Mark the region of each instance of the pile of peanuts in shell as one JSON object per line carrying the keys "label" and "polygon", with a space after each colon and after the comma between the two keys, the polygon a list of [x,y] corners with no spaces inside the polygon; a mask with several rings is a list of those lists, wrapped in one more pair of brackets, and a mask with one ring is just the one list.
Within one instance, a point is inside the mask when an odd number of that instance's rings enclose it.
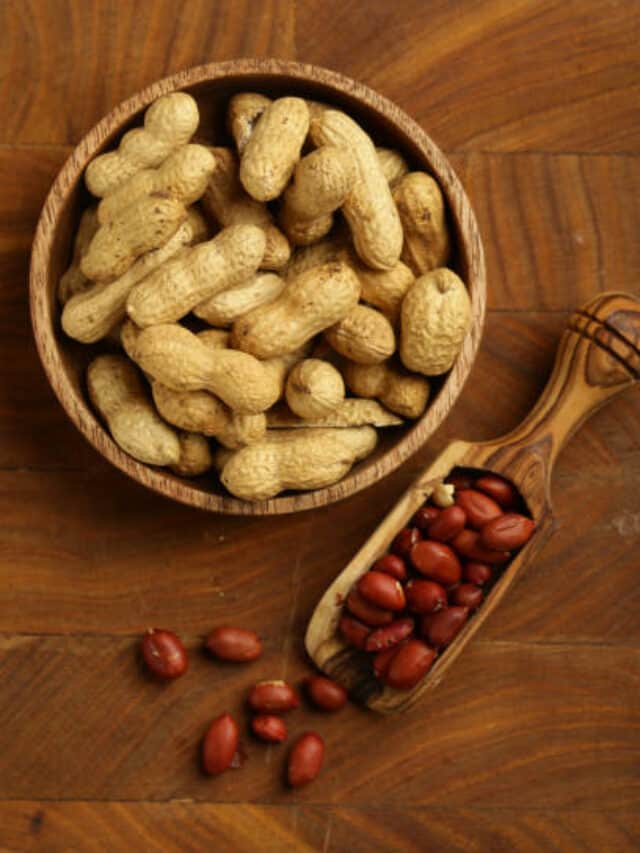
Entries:
{"label": "pile of peanuts in shell", "polygon": [[409,526],[398,532],[392,542],[388,553],[379,558],[357,582],[347,596],[338,628],[344,643],[371,654],[372,673],[385,685],[398,690],[411,690],[419,684],[431,667],[482,605],[486,591],[497,579],[497,575],[534,533],[535,525],[513,485],[497,475],[484,473],[477,475],[453,472],[444,484],[439,484],[426,502],[415,514]]}
{"label": "pile of peanuts in shell", "polygon": [[[251,716],[250,729],[255,738],[265,743],[280,744],[288,738],[288,729],[282,715],[301,707],[300,693],[292,686],[281,679],[255,683],[248,693],[247,704]],[[205,732],[201,746],[201,764],[203,772],[210,776],[218,775],[230,768],[237,769],[244,765],[247,755],[241,739],[238,723],[230,713],[223,713],[212,721]],[[149,629],[142,639],[142,656],[150,672],[159,680],[170,681],[182,676],[188,671],[188,654],[179,636],[171,631],[160,629]],[[206,639],[205,648],[217,660],[247,665],[262,655],[262,643],[258,635],[252,630],[226,625],[214,629]],[[286,777],[289,787],[298,788],[314,780],[322,768],[325,750],[323,738],[316,731],[305,731],[297,737],[287,756],[286,765]],[[303,682],[304,694],[314,709],[326,712],[337,712],[347,704],[347,694],[344,688],[335,681],[320,675],[308,676]]]}
{"label": "pile of peanuts in shell", "polygon": [[98,202],[84,210],[76,236],[72,263],[58,284],[62,328],[68,336],[84,344],[103,344],[86,371],[89,397],[119,447],[141,463],[167,467],[182,477],[203,475],[213,467],[230,494],[248,501],[269,499],[284,490],[310,490],[336,483],[377,446],[377,428],[395,427],[422,415],[429,403],[430,378],[450,371],[471,323],[470,299],[464,282],[449,267],[451,244],[442,192],[432,175],[410,170],[399,151],[380,148],[346,112],[297,97],[268,98],[251,92],[234,95],[228,103],[227,126],[234,147],[214,146],[215,140],[192,141],[200,120],[197,102],[184,91],[159,97],[145,112],[144,125],[126,132],[117,149],[96,157],[86,166],[85,184]]}

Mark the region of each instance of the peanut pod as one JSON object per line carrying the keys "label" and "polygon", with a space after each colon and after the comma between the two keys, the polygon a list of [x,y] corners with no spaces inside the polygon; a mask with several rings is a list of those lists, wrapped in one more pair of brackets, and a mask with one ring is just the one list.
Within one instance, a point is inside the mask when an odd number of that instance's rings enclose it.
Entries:
{"label": "peanut pod", "polygon": [[360,397],[377,398],[386,408],[404,418],[418,418],[425,410],[431,389],[428,382],[424,377],[410,373],[400,366],[390,362],[374,365],[363,365],[347,361],[343,368],[343,374],[346,384],[352,392]]}
{"label": "peanut pod", "polygon": [[121,184],[142,169],[158,167],[175,149],[187,143],[197,128],[199,121],[199,112],[195,100],[184,92],[175,92],[160,97],[146,110],[143,128],[135,128],[124,135],[117,149],[94,158],[87,167],[85,175],[86,186],[94,196],[102,197],[114,191]]}
{"label": "peanut pod", "polygon": [[101,201],[98,207],[98,220],[102,224],[115,218],[120,214],[121,210],[146,195],[156,192],[168,194],[186,206],[191,205],[203,196],[209,177],[214,170],[216,163],[212,153],[203,145],[189,144],[175,150],[157,169],[145,169],[128,179],[116,190]]}
{"label": "peanut pod", "polygon": [[188,245],[198,242],[206,237],[206,225],[202,217],[193,209],[188,211],[187,219],[164,245],[142,256],[120,277],[110,282],[96,284],[82,293],[78,293],[69,300],[63,309],[61,321],[63,329],[67,335],[84,343],[92,343],[106,336],[126,315],[126,304],[130,293],[134,287]]}
{"label": "peanut pod", "polygon": [[175,233],[187,217],[187,212],[183,204],[165,193],[150,193],[120,211],[116,218],[99,227],[82,259],[80,267],[83,274],[91,279],[104,280],[117,277],[125,273],[140,255],[163,246]]}
{"label": "peanut pod", "polygon": [[445,218],[445,206],[441,190],[434,178],[423,172],[412,172],[402,177],[393,190],[393,198],[397,206],[404,233],[402,260],[418,275],[433,269],[445,266],[450,257],[450,240]]}
{"label": "peanut pod", "polygon": [[179,256],[163,266],[133,289],[127,301],[127,312],[136,324],[142,327],[175,321],[189,313],[195,306],[227,288],[237,285],[255,272],[263,256],[265,241],[264,232],[252,224],[227,227],[211,240],[181,252]]}
{"label": "peanut pod", "polygon": [[258,360],[247,353],[224,349],[214,352],[193,333],[178,325],[162,324],[146,328],[139,334],[135,348],[136,359],[142,370],[155,380],[176,391],[209,390],[236,412],[248,414],[255,414],[266,410],[279,398],[280,386],[276,376]]}
{"label": "peanut pod", "polygon": [[441,268],[429,272],[417,279],[407,293],[402,303],[400,353],[403,364],[408,368],[428,376],[441,374],[449,370],[455,361],[471,323],[471,303],[466,287],[460,278],[449,269]]}
{"label": "peanut pod", "polygon": [[224,463],[220,476],[221,481],[231,494],[246,500],[267,500],[285,489],[307,490],[324,487],[336,482],[346,475],[354,463],[372,452],[376,445],[377,433],[372,427],[365,427],[335,430],[329,429],[313,429],[302,431],[283,431],[273,435],[269,430],[264,441],[231,454],[225,453],[222,457]]}
{"label": "peanut pod", "polygon": [[377,364],[389,358],[395,350],[395,335],[390,322],[384,315],[373,308],[359,304],[354,307],[343,319],[325,331],[325,339],[338,353],[351,360],[361,364]]}
{"label": "peanut pod", "polygon": [[344,113],[334,110],[327,110],[311,122],[311,137],[316,145],[334,145],[346,149],[352,154],[356,169],[356,181],[342,208],[351,230],[356,251],[365,264],[376,269],[388,269],[394,266],[400,258],[403,238],[402,228],[386,177],[383,172],[373,143],[367,133],[354,121]]}
{"label": "peanut pod", "polygon": [[360,287],[357,277],[347,264],[340,262],[332,262],[313,268],[289,282],[281,296],[273,302],[249,312],[234,323],[232,334],[232,346],[261,358],[268,358],[293,352],[320,332],[344,318],[357,303]]}
{"label": "peanut pod", "polygon": [[303,99],[294,97],[284,97],[271,102],[260,116],[243,151],[240,166],[240,181],[249,195],[260,201],[273,200],[281,194],[289,180],[300,156],[300,152],[309,128],[309,110]]}
{"label": "peanut pod", "polygon": [[179,463],[181,452],[179,439],[175,431],[162,420],[147,397],[142,381],[135,366],[125,356],[103,355],[92,361],[87,370],[87,384],[90,398],[96,409],[106,422],[114,440],[124,451],[139,461],[153,465],[170,465]]}

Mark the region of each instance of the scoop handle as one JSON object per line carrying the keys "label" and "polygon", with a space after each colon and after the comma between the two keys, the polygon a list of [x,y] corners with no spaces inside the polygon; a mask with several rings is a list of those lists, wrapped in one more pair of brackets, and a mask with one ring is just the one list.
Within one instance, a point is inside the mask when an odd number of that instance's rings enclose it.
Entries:
{"label": "scoop handle", "polygon": [[548,478],[558,453],[581,424],[610,399],[630,387],[640,379],[640,299],[630,294],[607,292],[598,296],[573,313],[560,342],[551,376],[535,406],[519,426],[498,441],[502,451],[512,457],[521,449],[534,450],[544,462]]}

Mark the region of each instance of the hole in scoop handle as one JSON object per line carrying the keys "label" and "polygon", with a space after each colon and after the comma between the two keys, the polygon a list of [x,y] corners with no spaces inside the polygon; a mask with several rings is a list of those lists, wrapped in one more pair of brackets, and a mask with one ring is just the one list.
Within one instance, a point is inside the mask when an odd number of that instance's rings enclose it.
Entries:
{"label": "hole in scoop handle", "polygon": [[572,314],[568,326],[561,339],[552,373],[546,386],[534,408],[521,424],[498,442],[502,447],[535,449],[546,463],[547,473],[551,472],[555,459],[566,442],[584,421],[612,397],[633,385],[640,377],[640,299],[629,294],[609,292],[598,296]]}

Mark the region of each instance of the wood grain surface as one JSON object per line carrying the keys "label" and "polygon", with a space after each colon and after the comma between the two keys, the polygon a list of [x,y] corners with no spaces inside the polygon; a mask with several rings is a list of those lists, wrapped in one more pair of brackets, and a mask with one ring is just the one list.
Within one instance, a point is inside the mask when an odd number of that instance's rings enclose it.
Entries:
{"label": "wood grain surface", "polygon": [[[579,851],[624,853],[640,847],[640,561],[640,392],[632,391],[595,415],[559,456],[551,486],[559,529],[428,700],[402,717],[382,718],[351,706],[332,718],[301,710],[290,717],[292,732],[315,727],[327,741],[327,766],[314,785],[293,794],[282,785],[283,747],[262,747],[245,736],[249,757],[246,767],[212,780],[199,775],[197,745],[207,721],[225,710],[240,711],[246,689],[260,677],[298,678],[309,671],[301,646],[307,621],[322,593],[421,468],[453,437],[483,441],[508,431],[522,419],[546,382],[562,328],[574,306],[607,289],[640,291],[640,111],[640,19],[636,2],[385,0],[118,2],[111,0],[4,0],[0,5],[0,574],[0,849],[11,851],[245,851]],[[33,230],[51,181],[79,138],[117,102],[164,75],[203,61],[268,55],[318,63],[355,77],[396,101],[427,130],[450,158],[474,204],[487,255],[489,316],[479,355],[459,403],[430,443],[393,475],[341,504],[282,518],[228,518],[179,507],[131,482],[96,454],[67,420],[41,371],[28,322],[27,275]],[[137,657],[138,636],[149,623],[177,630],[192,651],[190,673],[182,680],[162,687],[144,678]],[[197,652],[204,634],[222,621],[252,626],[264,636],[265,656],[247,669],[216,665]]]}

